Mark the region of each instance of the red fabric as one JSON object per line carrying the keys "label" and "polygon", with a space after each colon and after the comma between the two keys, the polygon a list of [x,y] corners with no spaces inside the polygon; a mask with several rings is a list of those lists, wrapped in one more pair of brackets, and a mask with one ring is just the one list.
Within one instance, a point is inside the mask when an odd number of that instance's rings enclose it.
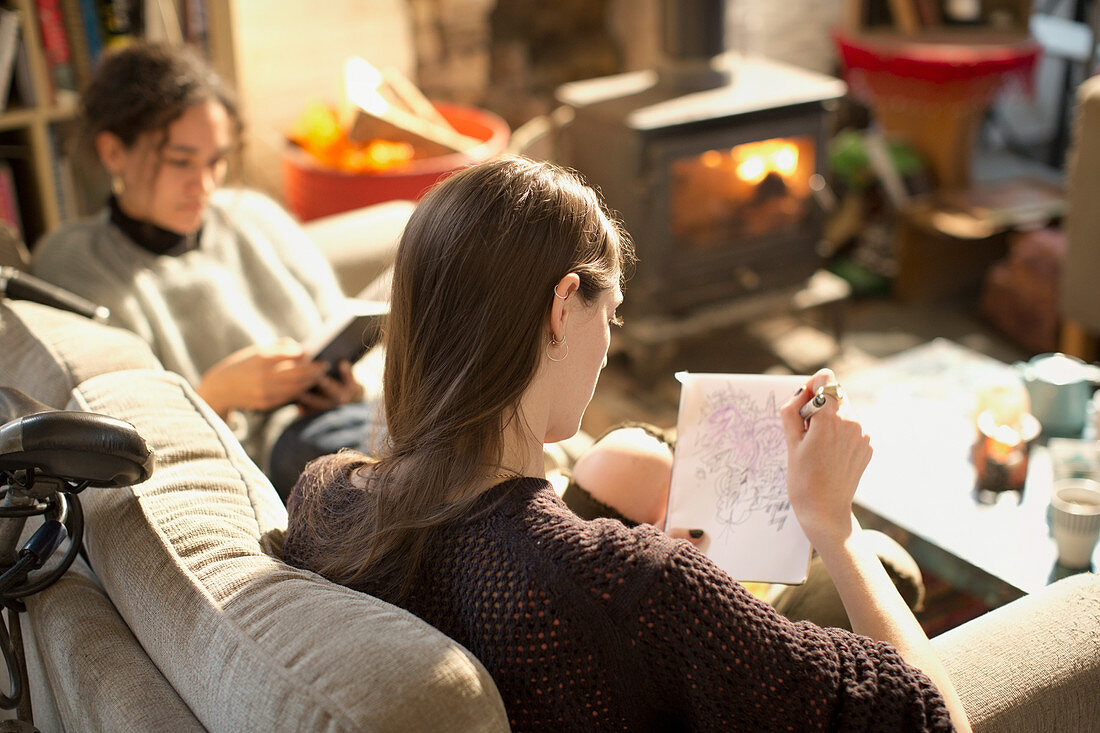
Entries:
{"label": "red fabric", "polygon": [[891,97],[910,102],[926,101],[968,103],[977,105],[988,103],[1007,78],[1017,79],[1030,90],[1034,69],[1042,50],[1035,41],[1028,40],[1007,44],[977,44],[971,45],[923,42],[886,42],[853,38],[839,33],[834,36],[848,80],[855,94],[868,102]]}

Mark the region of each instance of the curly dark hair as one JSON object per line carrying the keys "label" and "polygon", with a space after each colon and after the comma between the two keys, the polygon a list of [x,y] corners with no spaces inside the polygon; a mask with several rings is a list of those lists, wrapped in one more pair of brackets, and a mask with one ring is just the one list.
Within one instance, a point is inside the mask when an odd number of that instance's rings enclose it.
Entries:
{"label": "curly dark hair", "polygon": [[192,105],[212,100],[222,103],[234,125],[235,137],[239,140],[242,127],[236,96],[214,71],[200,58],[188,49],[138,41],[104,56],[82,94],[80,112],[81,136],[87,145],[93,145],[96,135],[105,131],[113,133],[128,147],[132,146],[143,133],[154,131],[163,132]]}

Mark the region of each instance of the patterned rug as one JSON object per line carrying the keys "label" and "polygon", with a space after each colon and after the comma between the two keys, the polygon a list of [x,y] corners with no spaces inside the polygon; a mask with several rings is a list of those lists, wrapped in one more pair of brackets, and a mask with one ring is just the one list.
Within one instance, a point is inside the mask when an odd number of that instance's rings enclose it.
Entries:
{"label": "patterned rug", "polygon": [[932,638],[983,614],[992,609],[981,599],[965,591],[951,586],[938,576],[922,570],[926,591],[924,609],[916,615],[927,635]]}

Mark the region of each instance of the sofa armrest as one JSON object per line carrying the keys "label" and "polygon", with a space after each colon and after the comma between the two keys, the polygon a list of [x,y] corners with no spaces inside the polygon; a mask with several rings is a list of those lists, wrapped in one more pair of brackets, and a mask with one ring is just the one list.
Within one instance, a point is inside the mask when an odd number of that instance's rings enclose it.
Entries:
{"label": "sofa armrest", "polygon": [[935,638],[932,642],[960,695],[974,731],[1079,731],[1094,730],[1100,715],[1100,595],[1100,576],[1088,573],[1068,577],[1037,592],[995,610]]}
{"label": "sofa armrest", "polygon": [[397,244],[414,206],[412,201],[396,200],[316,219],[303,224],[304,229],[332,266],[345,294],[351,296],[358,294],[379,276],[394,260]]}
{"label": "sofa armrest", "polygon": [[210,730],[351,731],[506,731],[509,725],[500,695],[484,666],[465,649],[407,611],[287,565],[271,555],[286,525],[286,512],[278,496],[229,431],[179,375],[166,371],[133,370],[96,376],[75,388],[69,408],[111,415],[132,423],[156,453],[157,468],[147,481],[127,488],[84,492],[85,546],[98,577],[118,612],[149,657],[199,721]]}
{"label": "sofa armrest", "polygon": [[41,731],[148,731],[152,730],[197,731],[205,730],[147,655],[114,607],[91,571],[79,557],[58,582],[27,599],[30,633],[24,633],[35,726]]}

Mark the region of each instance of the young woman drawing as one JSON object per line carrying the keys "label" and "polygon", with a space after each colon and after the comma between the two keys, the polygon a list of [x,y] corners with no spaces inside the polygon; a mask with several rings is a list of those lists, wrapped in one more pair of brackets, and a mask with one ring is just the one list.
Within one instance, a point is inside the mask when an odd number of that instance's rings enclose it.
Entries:
{"label": "young woman drawing", "polygon": [[400,242],[394,273],[384,384],[390,447],[376,462],[350,451],[316,460],[307,468],[291,496],[284,559],[348,586],[405,607],[478,655],[496,680],[515,730],[933,730],[968,729],[958,697],[922,630],[863,541],[849,505],[872,449],[847,404],[833,400],[805,426],[797,411],[832,374],[820,371],[781,408],[789,456],[789,496],[797,518],[823,558],[858,634],[788,621],[733,581],[690,544],[644,524],[632,528],[612,519],[582,520],[566,507],[543,476],[542,445],[575,433],[604,364],[621,292],[620,281],[631,256],[629,242],[590,189],[568,172],[548,164],[507,157],[467,169],[443,181],[417,206]]}
{"label": "young woman drawing", "polygon": [[339,365],[338,379],[325,376],[326,365],[312,362],[300,346],[337,307],[343,297],[329,265],[297,224],[275,202],[253,191],[221,189],[231,154],[238,148],[241,126],[235,99],[218,77],[190,52],[161,45],[137,43],[104,58],[81,98],[81,139],[110,175],[113,194],[101,213],[50,233],[34,247],[32,272],[111,310],[110,322],[144,336],[164,366],[190,380],[202,398],[237,430],[242,442],[260,465],[267,465],[276,487],[286,493],[309,458],[362,442],[379,410],[361,402],[362,389],[346,364]]}

